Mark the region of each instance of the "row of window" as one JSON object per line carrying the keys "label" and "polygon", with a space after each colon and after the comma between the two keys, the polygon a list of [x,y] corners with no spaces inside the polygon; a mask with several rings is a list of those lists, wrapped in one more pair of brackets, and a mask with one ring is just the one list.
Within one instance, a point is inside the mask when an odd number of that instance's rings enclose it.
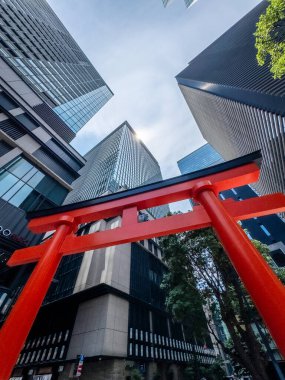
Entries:
{"label": "row of window", "polygon": [[30,363],[34,363],[50,361],[54,360],[63,359],[66,349],[66,345],[61,345],[63,346],[57,346],[43,349],[26,352],[22,353],[19,358],[17,362],[17,365],[21,365]]}
{"label": "row of window", "polygon": [[66,330],[67,331],[62,331],[51,334],[41,337],[37,337],[27,341],[24,347],[26,349],[32,349],[49,345],[53,345],[57,344],[61,342],[66,342],[68,339],[70,331]]}
{"label": "row of window", "polygon": [[[77,171],[81,168],[81,164],[65,149],[54,139],[50,138],[46,143],[49,148],[67,164],[74,170]],[[19,126],[10,118],[1,123],[1,129],[11,137],[15,140],[25,134],[21,127],[19,131],[18,130]],[[31,131],[39,127],[39,123],[24,112],[15,118],[26,128]],[[0,92],[0,107],[7,111],[17,108],[19,105],[8,95],[4,92]],[[3,155],[12,149],[6,142],[0,140],[0,156]],[[58,174],[60,174],[56,168],[50,168]],[[13,133],[13,129],[17,129],[17,133]],[[72,182],[74,179],[72,177]]]}
{"label": "row of window", "polygon": [[157,345],[167,346],[169,347],[187,351],[193,351],[197,353],[201,353],[210,355],[214,355],[214,350],[202,347],[203,346],[193,345],[187,342],[162,336],[154,333],[140,330],[131,328],[129,330],[129,338],[133,340],[141,341]]}
{"label": "row of window", "polygon": [[22,157],[19,157],[0,171],[0,183],[1,181],[0,197],[13,205],[26,211],[52,207],[55,205],[60,205],[66,196],[68,191],[59,184],[56,181],[39,170],[32,164]]}
{"label": "row of window", "polygon": [[161,250],[160,250],[152,239],[147,239],[149,240],[141,240],[140,243],[142,245],[146,248],[157,257],[161,259]]}
{"label": "row of window", "polygon": [[146,346],[132,343],[129,343],[129,356],[141,357],[148,358],[166,360],[185,362],[189,362],[195,358],[200,362],[206,364],[212,364],[215,360],[214,356],[210,357],[202,355],[194,355],[189,353],[168,349],[154,347],[150,346]]}
{"label": "row of window", "polygon": [[[271,234],[267,228],[262,224],[261,224],[258,222],[260,229],[264,232],[267,237],[271,237]],[[234,188],[232,188],[231,190],[237,197],[238,195],[238,194]],[[222,194],[219,195],[222,200],[224,200],[227,198]],[[249,232],[246,232],[248,237],[252,240],[253,239]],[[238,196],[238,200],[241,201],[244,199]],[[258,220],[257,216],[252,219]]]}

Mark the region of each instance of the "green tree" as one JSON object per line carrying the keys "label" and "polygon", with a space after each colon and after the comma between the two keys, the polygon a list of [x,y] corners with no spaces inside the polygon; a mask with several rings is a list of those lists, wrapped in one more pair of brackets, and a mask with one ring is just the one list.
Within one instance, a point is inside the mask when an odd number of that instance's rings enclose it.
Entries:
{"label": "green tree", "polygon": [[[237,275],[222,247],[211,229],[207,229],[187,232],[162,238],[161,243],[170,272],[164,278],[162,285],[167,292],[166,304],[168,309],[178,321],[190,321],[196,331],[203,334],[203,327],[200,323],[196,313],[201,309],[201,303],[209,303],[213,315],[220,315],[230,334],[230,341],[226,344],[215,336],[233,362],[245,369],[256,380],[269,380],[266,370],[268,361],[260,343],[254,332],[252,324],[257,313]],[[259,242],[254,242],[269,264],[274,264],[268,253],[268,248]],[[285,279],[284,270],[273,268],[281,278]],[[213,328],[211,333],[215,334]]]}
{"label": "green tree", "polygon": [[255,46],[257,49],[257,60],[259,65],[262,66],[268,63],[270,70],[273,75],[274,79],[281,79],[285,74],[285,0],[268,0],[269,4],[265,13],[261,15],[257,24],[256,23],[257,28],[255,34]]}
{"label": "green tree", "polygon": [[225,374],[222,368],[222,362],[218,359],[212,364],[209,366],[204,365],[198,362],[198,361],[194,356],[194,358],[188,365],[184,372],[184,379],[187,380],[196,380],[197,378],[200,380],[202,376],[203,377],[204,377],[208,380],[221,380],[225,375]]}

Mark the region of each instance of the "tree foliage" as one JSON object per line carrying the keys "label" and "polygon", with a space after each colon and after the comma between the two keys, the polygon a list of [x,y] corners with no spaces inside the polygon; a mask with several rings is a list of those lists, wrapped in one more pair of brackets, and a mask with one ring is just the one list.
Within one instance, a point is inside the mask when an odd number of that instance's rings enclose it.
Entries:
{"label": "tree foliage", "polygon": [[269,58],[269,64],[270,70],[273,75],[274,79],[281,79],[285,74],[285,0],[268,0],[269,4],[264,15],[262,14],[257,24],[257,28],[255,34],[255,46],[257,49],[257,60],[259,65],[262,66],[267,63],[267,58]]}
{"label": "tree foliage", "polygon": [[[203,327],[201,314],[201,305],[208,305],[214,318],[221,318],[226,325],[230,338],[226,344],[217,336],[215,336],[234,363],[245,369],[256,380],[269,380],[266,370],[267,359],[260,343],[254,332],[252,323],[259,317],[248,295],[223,249],[212,230],[208,228],[203,230],[185,232],[180,234],[167,236],[161,239],[161,244],[164,252],[165,258],[170,270],[164,278],[162,285],[167,293],[166,303],[168,309],[177,320],[189,323],[196,332],[203,333]],[[273,265],[267,246],[259,242],[253,241],[257,248],[268,262]],[[285,272],[275,266],[273,268],[285,283]],[[217,335],[210,322],[209,324],[213,334]]]}
{"label": "tree foliage", "polygon": [[198,379],[205,378],[208,380],[220,380],[224,378],[225,374],[222,368],[222,363],[220,359],[217,359],[214,363],[209,366],[204,365],[199,362],[195,356],[194,358],[188,365],[184,372],[184,379],[187,380],[194,380]]}

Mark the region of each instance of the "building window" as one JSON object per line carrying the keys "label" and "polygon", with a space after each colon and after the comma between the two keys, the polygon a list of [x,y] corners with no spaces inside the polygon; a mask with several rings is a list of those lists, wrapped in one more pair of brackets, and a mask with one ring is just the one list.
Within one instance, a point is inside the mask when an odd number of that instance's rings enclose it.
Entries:
{"label": "building window", "polygon": [[269,237],[272,235],[270,233],[265,226],[261,224],[260,227],[265,234]]}
{"label": "building window", "polygon": [[65,336],[64,340],[66,341],[68,338],[69,334],[69,330],[67,330],[65,334]]}
{"label": "building window", "polygon": [[53,359],[55,359],[57,355],[58,349],[58,347],[55,347],[53,355]]}
{"label": "building window", "polygon": [[61,358],[59,359],[63,358],[64,353],[65,349],[65,346],[62,346],[59,358]]}
{"label": "building window", "polygon": [[4,168],[0,173],[0,197],[15,206],[27,211],[35,210],[43,208],[50,208],[61,204],[69,191],[63,187],[50,177],[46,175],[39,170],[32,164],[22,157],[19,157]]}
{"label": "building window", "polygon": [[250,240],[253,240],[252,236],[250,234],[246,229],[245,232],[247,236]]}

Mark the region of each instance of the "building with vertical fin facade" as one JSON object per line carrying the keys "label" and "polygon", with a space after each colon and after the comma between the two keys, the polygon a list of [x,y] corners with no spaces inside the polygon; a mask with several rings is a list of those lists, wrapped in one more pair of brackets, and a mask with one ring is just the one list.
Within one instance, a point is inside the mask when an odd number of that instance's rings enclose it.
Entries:
{"label": "building with vertical fin facade", "polygon": [[263,1],[189,63],[188,67],[177,75],[178,84],[203,136],[226,161],[260,149],[263,157],[260,179],[255,187],[259,193],[285,192],[285,183],[284,179],[285,163],[285,79],[273,79],[267,65],[261,67],[257,64],[254,34],[257,22],[261,14],[265,12],[268,2]]}
{"label": "building with vertical fin facade", "polygon": [[[123,189],[133,188],[162,180],[161,170],[157,161],[142,141],[141,142],[132,128],[126,120],[110,134],[85,155],[86,164],[80,171],[80,177],[73,183],[74,191],[70,192],[65,200],[65,204],[71,203],[94,198],[109,192],[113,193]],[[155,218],[164,216],[170,211],[166,205],[149,210]]]}
{"label": "building with vertical fin facade", "polygon": [[[250,239],[258,240],[267,245],[270,250],[271,255],[276,264],[281,267],[285,266],[285,223],[278,215],[269,215],[268,216],[256,217],[252,219],[241,221],[242,228],[245,229],[247,234]],[[186,156],[178,161],[178,166],[182,175],[183,174],[190,173],[194,171],[203,169],[220,163],[224,161],[220,154],[209,144],[206,144]],[[224,200],[227,199],[234,199],[235,201],[239,201],[258,196],[251,186],[242,186],[240,187],[227,190],[220,193],[220,198]]]}

